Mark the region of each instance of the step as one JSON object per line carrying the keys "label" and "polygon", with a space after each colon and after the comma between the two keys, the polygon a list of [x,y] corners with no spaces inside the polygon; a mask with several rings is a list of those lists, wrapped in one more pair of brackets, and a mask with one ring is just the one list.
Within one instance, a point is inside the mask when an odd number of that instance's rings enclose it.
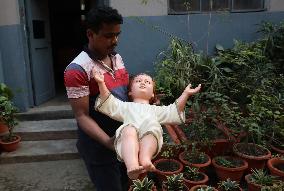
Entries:
{"label": "step", "polygon": [[15,127],[14,132],[22,137],[22,141],[28,141],[45,140],[49,140],[54,139],[52,140],[61,139],[76,139],[77,137],[77,127],[76,120],[74,119],[59,119],[55,120],[51,120],[31,121],[20,121],[18,125]]}
{"label": "step", "polygon": [[70,105],[59,105],[57,106],[50,106],[38,107],[32,108],[26,112],[18,113],[17,113],[16,117],[21,121],[29,121],[46,120],[63,119],[67,119],[74,118],[74,114],[73,113]]}
{"label": "step", "polygon": [[3,191],[80,191],[95,190],[95,189],[89,178],[84,162],[80,159],[74,159],[72,160],[48,161],[44,162],[22,163],[8,164],[4,164],[0,165],[0,190]]}
{"label": "step", "polygon": [[15,163],[35,162],[44,161],[49,161],[60,160],[73,159],[80,158],[76,147],[76,139],[64,139],[60,140],[54,140],[32,141],[22,141],[20,142],[20,146],[16,151],[10,152],[3,152],[0,156],[0,164]]}

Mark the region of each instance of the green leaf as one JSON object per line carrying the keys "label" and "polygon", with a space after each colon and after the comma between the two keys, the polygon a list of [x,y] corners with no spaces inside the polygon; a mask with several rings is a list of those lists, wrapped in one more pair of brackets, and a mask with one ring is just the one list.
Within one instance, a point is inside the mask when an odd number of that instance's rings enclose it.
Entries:
{"label": "green leaf", "polygon": [[223,45],[222,47],[220,44],[216,44],[216,46],[215,46],[218,51],[224,51]]}

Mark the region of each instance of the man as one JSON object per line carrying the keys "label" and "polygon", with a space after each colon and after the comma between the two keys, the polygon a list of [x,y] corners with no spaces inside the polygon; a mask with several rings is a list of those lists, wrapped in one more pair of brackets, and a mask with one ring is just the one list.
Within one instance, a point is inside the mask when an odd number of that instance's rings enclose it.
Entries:
{"label": "man", "polygon": [[127,101],[127,96],[128,74],[124,66],[122,59],[119,54],[115,53],[114,49],[117,45],[118,41],[118,37],[121,31],[120,26],[123,22],[122,16],[116,10],[109,7],[91,9],[86,18],[87,28],[88,45],[66,68],[64,75],[64,79],[68,97],[78,125],[78,135],[77,148],[85,163],[90,177],[95,186],[97,191],[122,191],[127,190],[127,183],[128,181],[125,166],[117,160],[116,154],[114,151],[113,137],[116,129],[122,124],[94,110],[94,104],[99,92],[98,86],[96,82],[92,77],[91,71],[94,69],[103,74],[106,81],[106,85],[113,95],[123,101]]}

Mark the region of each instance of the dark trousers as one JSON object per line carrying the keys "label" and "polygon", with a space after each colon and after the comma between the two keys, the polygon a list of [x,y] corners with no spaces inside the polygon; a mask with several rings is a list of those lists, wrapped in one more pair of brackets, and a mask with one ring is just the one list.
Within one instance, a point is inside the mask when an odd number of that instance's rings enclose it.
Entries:
{"label": "dark trousers", "polygon": [[128,178],[126,168],[124,164],[117,161],[117,162],[106,164],[99,164],[101,165],[90,163],[86,161],[85,160],[85,164],[87,168],[87,170],[92,182],[94,183],[96,190],[97,191],[127,191],[128,189]]}

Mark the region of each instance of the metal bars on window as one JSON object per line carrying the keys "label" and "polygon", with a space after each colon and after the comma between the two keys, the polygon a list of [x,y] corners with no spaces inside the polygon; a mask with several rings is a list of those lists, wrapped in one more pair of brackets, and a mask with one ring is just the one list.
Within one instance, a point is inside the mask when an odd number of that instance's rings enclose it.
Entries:
{"label": "metal bars on window", "polygon": [[241,12],[258,11],[265,10],[265,0],[168,0],[169,10],[169,14],[180,14],[195,13],[206,12],[215,11],[213,12],[220,11]]}

